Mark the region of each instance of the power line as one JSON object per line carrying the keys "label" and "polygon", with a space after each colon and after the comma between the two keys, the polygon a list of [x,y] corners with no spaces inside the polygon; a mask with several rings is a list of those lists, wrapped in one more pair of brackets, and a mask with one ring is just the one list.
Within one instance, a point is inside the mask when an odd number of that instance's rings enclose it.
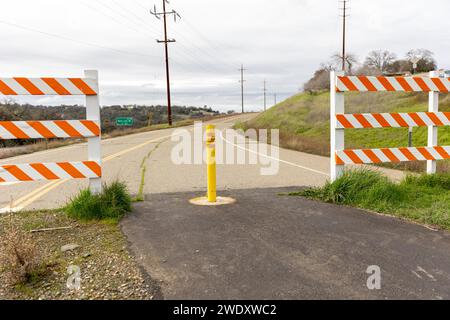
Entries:
{"label": "power line", "polygon": [[111,11],[120,16],[127,21],[137,27],[140,28],[144,29],[145,33],[149,31],[145,28],[148,26],[144,26],[136,21],[137,20],[133,18],[125,14],[126,13],[122,10],[119,10],[115,8],[108,4],[106,4],[102,1],[101,0],[97,0],[98,4],[99,4],[104,7],[108,10]]}
{"label": "power line", "polygon": [[[199,54],[194,52],[187,47],[182,44],[182,42],[176,41],[181,46],[181,50],[177,51],[193,63],[207,72],[212,71],[205,67],[205,65],[198,61]],[[138,22],[146,29],[150,27],[153,31],[158,32],[155,28],[150,25],[144,20],[141,18],[132,10],[123,6],[115,0],[111,0],[115,3],[115,5],[122,9],[121,15],[125,15],[128,11],[129,15],[139,20]],[[223,70],[219,68],[214,64],[208,63],[215,71],[223,72]],[[148,10],[145,6],[138,2],[132,2],[141,8],[143,8],[147,11]],[[176,64],[187,70],[183,65],[183,64],[178,62],[174,60]],[[191,44],[193,42],[188,40]],[[205,52],[200,52],[203,54]],[[202,50],[197,47],[198,49]],[[109,8],[112,9],[114,8]]]}
{"label": "power line", "polygon": [[[198,66],[208,72],[212,71],[204,67],[206,62],[212,69],[223,73],[223,68],[218,67],[220,66],[227,65],[231,66],[228,60],[221,60],[219,64],[216,62],[223,52],[223,50],[218,51],[211,54],[206,50],[194,44],[196,43],[190,39],[183,34],[175,30],[175,35],[184,39],[189,43],[196,52],[193,51],[189,48],[183,45],[183,42],[178,39],[177,43],[181,46],[181,53],[191,61]],[[146,21],[140,18],[134,11],[119,4],[116,0],[112,0],[115,4],[123,9],[123,11],[127,11],[130,15],[140,20],[139,22],[146,28],[149,27],[156,30],[148,25],[147,25]],[[139,2],[131,2],[139,7],[144,8],[147,12],[147,8]],[[202,59],[203,63],[199,61],[199,54],[204,56],[207,59]],[[122,16],[124,13],[122,11]],[[182,18],[185,20],[185,17]],[[193,27],[190,28],[194,29]]]}
{"label": "power line", "polygon": [[155,4],[153,13],[150,9],[150,13],[158,19],[160,19],[161,14],[163,16],[164,36],[164,40],[157,40],[158,43],[164,43],[165,49],[166,78],[167,86],[168,113],[168,120],[169,126],[172,126],[172,120],[171,101],[170,82],[170,78],[169,57],[168,44],[176,42],[176,39],[168,39],[167,22],[167,16],[172,15],[175,21],[181,17],[176,11],[172,9],[172,11],[168,12],[166,10],[166,3],[169,3],[168,0],[162,0],[162,4],[163,10],[162,12],[157,12]]}
{"label": "power line", "polygon": [[221,47],[216,46],[209,38],[204,35],[193,25],[185,18],[184,17],[185,22],[189,28],[201,38],[205,44],[214,50],[221,53],[221,54],[225,54],[227,56],[225,58],[230,61],[233,65],[238,64],[236,60],[231,56],[227,54],[224,51],[223,46]]}
{"label": "power line", "polygon": [[[141,27],[137,28],[134,24],[130,24],[127,19],[123,19],[123,13],[120,18],[112,16],[117,13],[117,10],[114,8],[101,3],[94,2],[98,5],[102,5],[111,13],[106,13],[105,10],[100,10],[92,5],[87,3],[82,2],[82,4],[94,11],[104,16],[121,25],[125,26],[131,30],[135,31],[147,36],[156,36],[146,30],[147,26],[146,24],[145,29]],[[174,55],[182,55],[183,60],[188,61],[188,63],[194,64],[203,70],[207,73],[210,73],[213,69],[220,72],[224,71],[220,69],[211,64],[212,68],[210,69],[206,68],[206,66],[198,61],[198,54],[196,54],[191,51],[186,47],[179,43],[182,47],[182,50],[180,50]],[[184,70],[189,71],[185,64],[172,57],[171,56],[170,61],[174,62],[176,65]],[[131,10],[127,10],[132,14],[135,15]],[[143,7],[147,12],[147,8]]]}
{"label": "power line", "polygon": [[[122,20],[116,18],[112,15],[107,13],[103,10],[100,10],[92,5],[91,2],[86,2],[82,1],[81,3],[92,10],[112,20],[117,23],[122,25],[136,32],[141,32],[143,31],[139,29],[134,26],[135,25],[132,26],[126,23]],[[100,3],[94,2],[92,2],[98,4]]]}
{"label": "power line", "polygon": [[51,37],[84,45],[103,49],[117,52],[122,54],[140,56],[155,58],[157,57],[151,55],[134,52],[108,47],[101,45],[71,38],[61,35],[51,33],[32,28],[25,26],[1,20],[0,19],[0,23],[6,25],[10,26],[31,32],[37,33]]}
{"label": "power line", "polygon": [[[202,41],[206,46],[202,47],[195,44],[196,43],[192,41],[188,42],[206,57],[211,59],[212,61],[216,62],[220,59],[221,64],[226,65],[233,67],[238,63],[229,57],[224,55],[224,49],[214,46],[210,40],[208,39],[187,21],[185,21],[187,25],[192,31],[198,35],[198,39],[202,40]],[[185,38],[189,41],[184,34],[180,33],[181,38]],[[208,50],[208,47],[213,50]],[[186,19],[183,17],[184,21]]]}

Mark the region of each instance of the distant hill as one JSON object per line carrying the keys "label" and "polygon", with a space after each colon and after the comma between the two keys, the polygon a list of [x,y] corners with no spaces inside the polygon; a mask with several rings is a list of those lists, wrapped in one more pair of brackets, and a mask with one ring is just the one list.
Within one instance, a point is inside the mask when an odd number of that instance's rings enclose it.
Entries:
{"label": "distant hill", "polygon": [[[0,103],[0,121],[46,120],[72,120],[85,119],[86,115],[86,107],[76,105],[64,106],[36,106],[25,104],[19,104],[12,102]],[[134,120],[134,128],[140,128],[148,126],[150,124],[154,125],[158,124],[167,123],[167,106],[141,106],[137,105],[123,106],[116,105],[114,106],[106,106],[101,109],[102,132],[107,133],[117,129],[115,124],[116,118],[123,117],[132,117]],[[217,115],[220,113],[207,107],[200,108],[196,107],[173,106],[172,109],[174,121],[199,118],[205,116],[212,116]],[[22,141],[0,141],[0,145],[7,146],[13,146],[19,144],[27,144],[31,141],[20,140]]]}
{"label": "distant hill", "polygon": [[[294,96],[273,107],[247,123],[237,125],[243,128],[271,128],[280,129],[280,143],[283,147],[310,153],[329,156],[330,132],[330,93],[325,91],[316,94],[302,93]],[[346,97],[346,113],[382,112],[416,112],[428,110],[428,94],[420,93],[362,93],[358,94],[348,93]],[[408,145],[408,128],[389,128],[385,129],[346,130],[346,148],[354,148],[400,147]],[[413,137],[413,145],[418,146],[427,146],[427,128],[414,128]],[[450,127],[439,128],[439,145],[450,145]],[[441,95],[440,102],[440,111],[450,111],[450,95]],[[441,170],[450,171],[450,162],[440,162]],[[410,168],[422,169],[423,164],[409,164]]]}

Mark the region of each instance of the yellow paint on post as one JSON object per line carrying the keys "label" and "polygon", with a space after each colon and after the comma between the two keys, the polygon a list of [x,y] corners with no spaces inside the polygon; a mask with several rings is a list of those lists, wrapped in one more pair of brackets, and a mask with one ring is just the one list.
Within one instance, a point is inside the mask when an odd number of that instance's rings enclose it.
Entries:
{"label": "yellow paint on post", "polygon": [[234,204],[236,201],[235,199],[227,197],[217,197],[216,187],[216,158],[215,131],[216,127],[213,125],[207,125],[206,128],[207,138],[206,142],[207,158],[207,187],[208,189],[206,197],[195,198],[190,200],[191,204],[199,206],[218,206]]}
{"label": "yellow paint on post", "polygon": [[207,180],[208,178],[207,184],[208,190],[207,195],[208,201],[214,203],[217,201],[216,182],[216,160],[215,137],[215,125],[207,125],[206,129],[207,135],[206,147],[207,149]]}

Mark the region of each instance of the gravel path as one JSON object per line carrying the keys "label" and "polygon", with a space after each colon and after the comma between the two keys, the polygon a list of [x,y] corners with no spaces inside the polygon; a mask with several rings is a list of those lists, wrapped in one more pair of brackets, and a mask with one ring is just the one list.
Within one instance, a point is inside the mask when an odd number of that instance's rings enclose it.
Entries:
{"label": "gravel path", "polygon": [[[4,267],[0,266],[0,299],[67,300],[65,299],[99,300],[122,299],[143,300],[160,299],[161,296],[158,283],[147,276],[137,264],[128,250],[128,244],[118,225],[114,223],[80,223],[67,218],[63,213],[57,212],[17,213],[13,220],[23,229],[29,231],[34,229],[68,227],[72,229],[32,233],[32,237],[38,245],[38,249],[42,256],[42,269],[26,283],[14,286],[6,286],[6,275]],[[67,282],[69,277],[68,270],[69,265],[79,267],[80,273],[81,286],[79,290],[67,288]],[[0,232],[9,222],[9,218],[4,216],[0,220]],[[62,246],[67,246],[69,250],[63,251]]]}

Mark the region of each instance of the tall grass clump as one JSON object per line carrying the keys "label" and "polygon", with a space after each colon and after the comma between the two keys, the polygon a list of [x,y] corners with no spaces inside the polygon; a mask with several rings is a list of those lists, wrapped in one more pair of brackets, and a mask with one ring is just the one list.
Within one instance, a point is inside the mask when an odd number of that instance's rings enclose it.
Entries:
{"label": "tall grass clump", "polygon": [[0,272],[5,273],[3,278],[6,282],[5,285],[12,286],[24,283],[31,279],[40,270],[42,263],[42,257],[40,253],[36,242],[29,233],[25,232],[18,226],[16,221],[10,215],[9,222],[0,231]]}
{"label": "tall grass clump", "polygon": [[309,189],[293,194],[307,197],[330,203],[357,207],[395,215],[428,224],[435,225],[450,229],[450,174],[418,175],[409,175],[399,183],[393,182],[380,173],[366,169],[347,171],[333,183],[329,182],[323,187]]}
{"label": "tall grass clump", "polygon": [[301,195],[319,199],[326,202],[344,205],[357,206],[373,209],[383,209],[405,200],[406,194],[400,186],[392,182],[386,177],[384,177],[381,173],[366,169],[359,169],[345,172],[342,176],[333,183],[329,182],[322,188],[315,188],[306,190],[300,193]]}
{"label": "tall grass clump", "polygon": [[101,193],[97,194],[92,193],[89,189],[83,190],[66,205],[65,210],[69,217],[81,220],[102,220],[107,219],[118,220],[131,210],[131,197],[125,184],[121,182],[117,181],[109,185],[105,184]]}

